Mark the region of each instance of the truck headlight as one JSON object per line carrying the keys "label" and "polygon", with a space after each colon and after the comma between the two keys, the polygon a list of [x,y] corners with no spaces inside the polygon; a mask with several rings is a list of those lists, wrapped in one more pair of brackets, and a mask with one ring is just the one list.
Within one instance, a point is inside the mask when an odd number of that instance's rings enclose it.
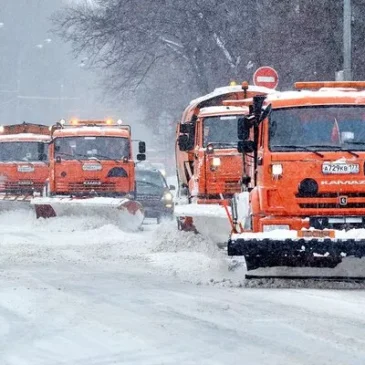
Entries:
{"label": "truck headlight", "polygon": [[272,164],[271,171],[272,169],[272,174],[274,177],[278,177],[282,175],[283,173],[283,168],[282,164]]}
{"label": "truck headlight", "polygon": [[211,162],[211,166],[217,168],[215,167],[219,167],[221,164],[221,159],[218,157],[213,157]]}
{"label": "truck headlight", "polygon": [[166,192],[163,196],[163,200],[171,202],[173,200],[173,196],[170,192]]}

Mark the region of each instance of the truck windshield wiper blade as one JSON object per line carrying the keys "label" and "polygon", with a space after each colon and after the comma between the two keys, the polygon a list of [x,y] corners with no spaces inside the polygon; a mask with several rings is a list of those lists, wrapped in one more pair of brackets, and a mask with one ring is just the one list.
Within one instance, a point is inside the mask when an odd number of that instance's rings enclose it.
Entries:
{"label": "truck windshield wiper blade", "polygon": [[212,142],[207,144],[211,144],[216,147],[233,147],[237,146],[237,143],[239,142]]}
{"label": "truck windshield wiper blade", "polygon": [[120,162],[116,159],[114,159],[108,156],[106,156],[98,154],[94,154],[93,156],[99,157],[103,159],[111,160],[116,162]]}
{"label": "truck windshield wiper blade", "polygon": [[141,180],[138,180],[137,178],[136,182],[139,183],[144,184],[158,188],[163,188],[162,186],[149,182]]}
{"label": "truck windshield wiper blade", "polygon": [[359,141],[345,141],[343,142],[347,144],[360,145],[365,145],[365,142]]}
{"label": "truck windshield wiper blade", "polygon": [[347,152],[356,157],[359,157],[359,155],[351,150],[349,149],[344,148],[340,146],[326,145],[311,145],[308,147],[313,147],[318,148],[322,147],[323,148],[327,148],[338,151],[342,151]]}
{"label": "truck windshield wiper blade", "polygon": [[311,147],[315,148],[317,146],[311,146],[293,145],[275,145],[272,147],[277,148],[290,148],[299,150],[299,149],[311,152],[321,157],[322,159],[324,156],[324,155],[317,151],[312,149]]}
{"label": "truck windshield wiper blade", "polygon": [[[73,154],[61,152],[56,152],[55,155],[60,155],[72,157],[71,161],[72,160],[76,160],[80,162],[81,164],[82,162],[80,160],[74,159],[75,156],[80,154]],[[81,156],[83,156],[82,154]]]}

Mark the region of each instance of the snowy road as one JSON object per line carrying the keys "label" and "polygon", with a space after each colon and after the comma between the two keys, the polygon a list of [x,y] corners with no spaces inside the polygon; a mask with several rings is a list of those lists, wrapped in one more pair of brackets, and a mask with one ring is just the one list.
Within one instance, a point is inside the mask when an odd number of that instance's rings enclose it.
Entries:
{"label": "snowy road", "polygon": [[365,292],[360,290],[278,289],[254,289],[237,287],[243,273],[228,271],[225,257],[198,237],[190,234],[179,235],[171,222],[160,226],[150,225],[141,233],[124,233],[105,222],[94,220],[58,219],[43,221],[34,219],[32,213],[17,212],[0,216],[0,365],[62,365],[157,364],[281,364],[340,364],[363,365],[365,361]]}

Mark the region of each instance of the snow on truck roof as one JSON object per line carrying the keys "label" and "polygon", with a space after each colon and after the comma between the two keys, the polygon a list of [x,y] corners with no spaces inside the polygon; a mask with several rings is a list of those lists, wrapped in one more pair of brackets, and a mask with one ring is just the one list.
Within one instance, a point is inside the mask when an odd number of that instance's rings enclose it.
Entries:
{"label": "snow on truck roof", "polygon": [[0,142],[34,142],[43,142],[41,141],[47,142],[51,140],[51,136],[49,135],[40,134],[28,133],[20,133],[16,134],[11,134],[1,135],[0,133]]}
{"label": "snow on truck roof", "polygon": [[79,127],[75,127],[71,128],[59,129],[55,130],[53,134],[54,137],[66,137],[87,136],[98,136],[121,137],[126,137],[126,138],[130,137],[129,129],[123,128],[115,127],[95,126],[83,126]]}
{"label": "snow on truck roof", "polygon": [[[189,105],[193,105],[213,98],[218,96],[222,96],[227,94],[234,93],[243,92],[242,86],[241,85],[238,85],[234,86],[228,86],[217,88],[212,92],[210,93],[190,101]],[[264,87],[261,87],[249,85],[248,91],[252,92],[256,92],[266,94],[273,94],[278,92],[276,90]]]}
{"label": "snow on truck roof", "polygon": [[365,91],[359,91],[349,88],[322,88],[314,91],[310,90],[286,91],[268,95],[265,101],[267,103],[272,103],[273,107],[316,105],[323,105],[330,104],[334,105],[347,104],[356,104],[365,105]]}
{"label": "snow on truck roof", "polygon": [[206,107],[201,109],[199,113],[200,117],[216,115],[223,115],[231,114],[229,115],[236,114],[248,114],[249,112],[249,108],[244,106],[213,106],[209,107]]}

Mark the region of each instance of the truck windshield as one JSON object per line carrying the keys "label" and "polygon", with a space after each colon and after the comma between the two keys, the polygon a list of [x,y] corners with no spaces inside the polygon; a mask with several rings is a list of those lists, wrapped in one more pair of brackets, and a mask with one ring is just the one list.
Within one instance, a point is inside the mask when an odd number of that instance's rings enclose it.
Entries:
{"label": "truck windshield", "polygon": [[118,137],[105,137],[84,136],[80,137],[71,137],[55,138],[55,157],[59,156],[63,159],[70,160],[78,160],[91,159],[95,158],[101,160],[110,160],[108,159],[119,160],[124,158],[122,157],[130,158],[130,144],[128,138]]}
{"label": "truck windshield", "polygon": [[269,129],[269,137],[270,149],[273,151],[293,151],[293,146],[297,152],[303,146],[303,150],[310,148],[318,150],[337,150],[341,149],[360,150],[365,150],[365,106],[344,105],[342,106],[318,106],[289,108],[273,110],[270,118]]}
{"label": "truck windshield", "polygon": [[231,116],[226,116],[208,117],[204,119],[203,124],[203,146],[205,147],[209,144],[213,144],[215,148],[230,148],[233,146],[237,146],[238,141],[237,134],[237,121],[240,116],[238,115],[229,115]]}
{"label": "truck windshield", "polygon": [[13,161],[18,162],[24,161],[27,162],[48,161],[48,144],[41,142],[21,142],[0,142],[0,162],[9,162]]}

